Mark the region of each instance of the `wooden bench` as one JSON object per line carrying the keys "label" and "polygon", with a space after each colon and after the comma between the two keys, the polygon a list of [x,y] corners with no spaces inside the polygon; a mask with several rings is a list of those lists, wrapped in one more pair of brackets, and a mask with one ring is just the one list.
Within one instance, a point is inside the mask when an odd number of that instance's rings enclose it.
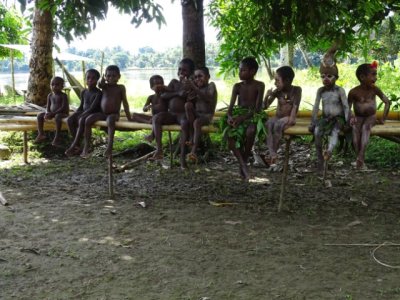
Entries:
{"label": "wooden bench", "polygon": [[[282,209],[287,177],[290,147],[290,144],[293,136],[312,135],[308,130],[310,122],[311,112],[305,112],[299,111],[297,118],[296,124],[284,131],[284,137],[286,142],[280,195],[278,207],[278,212]],[[23,146],[23,152],[24,162],[28,163],[27,131],[33,131],[37,130],[37,118],[34,116],[24,116],[2,115],[0,118],[0,130],[7,131],[23,131]],[[372,128],[371,134],[383,137],[400,136],[400,112],[389,112],[388,119],[384,125],[377,125]],[[121,117],[120,121],[116,122],[116,129],[147,130],[152,130],[151,124],[130,122]],[[109,190],[110,196],[113,196],[112,159],[112,156],[109,160]],[[180,125],[163,125],[162,130],[168,132],[181,130]],[[55,122],[52,120],[44,122],[44,130],[49,131],[55,130]],[[218,132],[218,128],[212,125],[202,127],[202,131],[206,133],[213,133]],[[93,125],[96,127],[107,127],[106,121],[98,121]],[[221,117],[224,113],[216,111],[215,120]],[[63,129],[67,130],[66,117],[63,121]],[[273,115],[275,112],[268,112],[269,115]],[[380,117],[382,112],[378,112],[378,117]]]}

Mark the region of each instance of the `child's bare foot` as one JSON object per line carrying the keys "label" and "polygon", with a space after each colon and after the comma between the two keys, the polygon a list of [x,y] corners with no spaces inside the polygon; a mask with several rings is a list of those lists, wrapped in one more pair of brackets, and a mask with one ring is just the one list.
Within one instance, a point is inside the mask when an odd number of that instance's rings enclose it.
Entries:
{"label": "child's bare foot", "polygon": [[163,154],[160,152],[155,152],[153,156],[148,159],[150,161],[155,161],[162,160],[163,158]]}
{"label": "child's bare foot", "polygon": [[68,148],[65,152],[65,154],[68,158],[69,157],[76,155],[79,155],[81,151],[82,150],[78,147],[72,147]]}
{"label": "child's bare foot", "polygon": [[152,143],[154,139],[154,135],[152,134],[145,136],[144,138],[147,142]]}
{"label": "child's bare foot", "polygon": [[323,154],[324,160],[326,161],[330,159],[332,155],[332,152],[328,150],[325,150]]}
{"label": "child's bare foot", "polygon": [[61,146],[61,142],[59,138],[54,138],[51,144],[52,146],[57,147]]}
{"label": "child's bare foot", "polygon": [[35,138],[34,142],[36,143],[40,143],[47,139],[47,137],[45,135],[41,134],[40,134]]}
{"label": "child's bare foot", "polygon": [[187,158],[190,162],[195,163],[197,164],[198,160],[197,155],[194,153],[191,152],[187,154]]}
{"label": "child's bare foot", "polygon": [[111,149],[107,147],[107,148],[104,153],[104,156],[107,157],[107,158],[112,156],[112,149]]}
{"label": "child's bare foot", "polygon": [[242,178],[243,181],[245,182],[249,182],[250,178],[250,176],[246,165],[242,166],[240,166],[240,174]]}
{"label": "child's bare foot", "polygon": [[356,168],[359,170],[366,170],[367,168],[364,162],[365,161],[363,161],[359,159],[357,159],[356,162]]}

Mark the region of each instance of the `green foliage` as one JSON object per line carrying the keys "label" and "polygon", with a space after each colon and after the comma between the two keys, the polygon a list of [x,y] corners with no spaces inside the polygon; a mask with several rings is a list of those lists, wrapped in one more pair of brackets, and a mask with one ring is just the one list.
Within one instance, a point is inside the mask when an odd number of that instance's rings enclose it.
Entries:
{"label": "green foliage", "polygon": [[[69,42],[78,36],[86,37],[96,26],[96,20],[105,20],[110,5],[115,7],[122,13],[132,15],[131,23],[139,26],[143,21],[150,22],[154,20],[160,25],[165,24],[165,20],[162,14],[162,7],[152,0],[95,0],[37,0],[38,8],[42,10],[47,10],[51,12],[54,18],[56,36],[62,36]],[[18,0],[21,4],[22,9],[25,9],[26,5],[29,0]]]}
{"label": "green foliage", "polygon": [[219,37],[222,43],[218,60],[221,64],[221,68],[226,72],[234,70],[242,58],[250,55],[255,57],[260,61],[264,61],[277,52],[283,44],[290,44],[305,43],[310,50],[326,50],[336,40],[342,49],[347,52],[362,48],[369,49],[371,45],[370,37],[372,30],[378,27],[391,11],[400,10],[400,4],[394,1],[362,0],[349,1],[345,0],[322,2],[318,0],[307,1],[287,0],[260,0],[256,1],[250,0],[213,0],[209,7],[210,11],[209,16],[213,25],[220,30]]}
{"label": "green foliage", "polygon": [[[264,110],[260,112],[255,112],[252,118],[245,120],[236,127],[229,126],[227,122],[228,117],[226,113],[220,120],[219,123],[219,130],[223,138],[233,138],[235,141],[235,148],[242,148],[244,145],[246,137],[246,131],[250,124],[256,124],[256,140],[261,143],[264,141],[267,133],[266,131],[265,124],[267,116]],[[232,116],[234,117],[241,116],[245,115],[249,113],[249,109],[237,106],[233,107]]]}
{"label": "green foliage", "polygon": [[372,136],[369,141],[367,148],[365,160],[367,164],[371,164],[377,167],[386,167],[395,168],[400,166],[399,158],[400,148],[400,144],[385,140],[383,138]]}
{"label": "green foliage", "polygon": [[[17,13],[17,12],[14,8],[8,9],[2,4],[0,2],[0,44],[27,44],[27,31],[23,29],[25,22],[21,15]],[[0,47],[0,58],[8,58],[10,55],[10,49],[2,47]],[[16,53],[15,51],[13,52],[18,55],[15,56],[21,56],[18,51]]]}

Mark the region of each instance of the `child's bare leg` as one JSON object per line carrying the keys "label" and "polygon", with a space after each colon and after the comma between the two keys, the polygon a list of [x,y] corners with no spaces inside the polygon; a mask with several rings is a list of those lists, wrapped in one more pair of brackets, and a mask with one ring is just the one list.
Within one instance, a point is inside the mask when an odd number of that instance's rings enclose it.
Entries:
{"label": "child's bare leg", "polygon": [[274,117],[267,120],[269,121],[266,122],[267,132],[267,139],[266,141],[269,152],[271,157],[276,157],[276,153],[274,151],[274,146],[273,148],[274,140],[273,134],[274,132],[274,128],[275,122],[278,120]]}
{"label": "child's bare leg", "polygon": [[271,154],[271,159],[273,160],[277,158],[277,149],[278,151],[280,141],[283,135],[283,132],[285,128],[288,121],[288,117],[283,117],[285,118],[278,119],[275,123],[273,130],[273,135],[272,133],[273,139],[273,146],[272,144],[273,150],[272,152],[274,155]]}
{"label": "child's bare leg", "polygon": [[357,117],[356,118],[356,124],[352,126],[352,131],[353,135],[352,136],[353,140],[353,144],[354,148],[357,158],[358,158],[360,150],[361,140],[361,130],[363,123],[363,118]]}
{"label": "child's bare leg", "polygon": [[324,167],[323,164],[324,164],[323,160],[323,156],[322,151],[323,151],[322,147],[322,140],[323,138],[319,127],[317,126],[314,131],[314,135],[316,151],[317,161],[317,168],[318,172],[322,172]]}
{"label": "child's bare leg", "polygon": [[247,166],[244,160],[243,159],[242,153],[239,149],[235,147],[235,140],[231,138],[228,138],[228,146],[238,161],[239,162],[239,166],[240,174],[243,180],[248,181],[250,178]]}
{"label": "child's bare leg", "polygon": [[155,138],[156,144],[156,151],[153,156],[152,158],[153,160],[160,159],[163,157],[162,141],[162,125],[165,124],[172,124],[176,122],[176,118],[174,116],[167,112],[162,112],[155,115],[152,120],[153,130]]}
{"label": "child's bare leg", "polygon": [[111,114],[109,115],[108,115],[106,120],[108,129],[108,140],[107,147],[104,153],[104,154],[106,157],[110,157],[112,154],[113,144],[115,132],[115,124],[119,117],[119,116],[115,114]]}
{"label": "child's bare leg", "polygon": [[324,156],[324,159],[327,160],[332,156],[333,150],[337,144],[340,130],[336,125],[332,130],[331,134],[329,138],[328,147],[326,152]]}
{"label": "child's bare leg", "polygon": [[46,137],[44,133],[43,126],[44,128],[44,120],[45,112],[38,114],[37,118],[38,130],[38,134],[35,140],[36,144],[37,143],[41,142],[46,139]]}
{"label": "child's bare leg", "polygon": [[80,155],[83,159],[84,158],[88,157],[92,130],[92,125],[97,121],[101,120],[105,120],[106,117],[104,113],[100,112],[99,113],[95,113],[88,116],[85,121],[84,130],[84,146]]}
{"label": "child's bare leg", "polygon": [[190,145],[193,145],[194,133],[194,125],[195,117],[194,106],[192,102],[187,102],[186,104],[185,102],[185,107],[186,117],[188,121],[188,129],[189,129],[187,141],[188,141]]}
{"label": "child's bare leg", "polygon": [[365,118],[364,119],[361,130],[361,141],[358,155],[357,160],[357,167],[360,168],[364,167],[365,154],[366,148],[370,138],[371,130],[375,123],[376,117],[377,116],[373,115]]}
{"label": "child's bare leg", "polygon": [[201,130],[202,126],[207,125],[209,124],[209,120],[208,118],[200,117],[201,118],[196,118],[194,122],[193,123],[194,134],[193,135],[193,145],[191,150],[191,154],[193,154],[195,158],[196,157],[196,153],[198,145],[199,145],[200,139],[202,132]]}
{"label": "child's bare leg", "polygon": [[77,129],[79,125],[79,117],[81,113],[77,112],[68,117],[67,121],[67,125],[70,133],[73,138],[75,138],[77,131]]}
{"label": "child's bare leg", "polygon": [[75,135],[74,139],[71,145],[70,146],[65,152],[66,155],[69,156],[76,154],[76,155],[79,154],[80,149],[79,144],[80,144],[80,140],[84,132],[85,126],[85,124],[87,117],[81,117],[78,122],[79,124],[78,128]]}
{"label": "child's bare leg", "polygon": [[181,128],[180,147],[180,161],[181,169],[186,169],[187,167],[185,154],[186,155],[185,151],[186,149],[186,142],[189,135],[189,121],[187,120],[183,120],[181,123]]}
{"label": "child's bare leg", "polygon": [[59,146],[60,144],[60,136],[62,124],[62,119],[66,117],[68,115],[64,114],[56,114],[55,117],[55,121],[56,127],[55,136],[52,142],[52,145],[55,146]]}
{"label": "child's bare leg", "polygon": [[256,127],[254,124],[250,124],[246,130],[246,140],[244,148],[243,157],[244,162],[247,164],[248,160],[249,157],[254,144],[256,132]]}
{"label": "child's bare leg", "polygon": [[132,116],[132,122],[145,123],[151,123],[152,116],[143,114],[135,113],[133,113]]}

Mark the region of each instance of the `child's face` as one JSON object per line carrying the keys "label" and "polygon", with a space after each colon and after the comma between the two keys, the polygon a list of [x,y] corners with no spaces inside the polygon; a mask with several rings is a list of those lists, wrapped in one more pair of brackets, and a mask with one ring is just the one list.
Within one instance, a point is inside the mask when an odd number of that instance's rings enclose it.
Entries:
{"label": "child's face", "polygon": [[322,82],[325,87],[333,87],[335,84],[336,80],[336,76],[335,76],[331,74],[322,73],[321,76]]}
{"label": "child's face", "polygon": [[159,87],[164,86],[164,81],[160,78],[156,78],[152,80],[152,84],[151,89],[156,92],[159,90]]}
{"label": "child's face", "polygon": [[247,65],[241,63],[239,67],[239,76],[240,80],[248,80],[253,78],[255,74],[254,70],[250,69]]}
{"label": "child's face", "polygon": [[116,84],[120,78],[120,74],[116,71],[112,70],[108,70],[105,75],[105,80],[106,80],[108,84]]}
{"label": "child's face", "polygon": [[207,75],[201,70],[196,70],[194,74],[194,81],[197,87],[199,87],[199,88],[207,86],[210,77]]}
{"label": "child's face", "polygon": [[274,79],[275,77],[275,85],[278,91],[280,91],[288,87],[290,87],[291,83],[287,80],[284,80],[281,76],[280,74],[276,73]]}
{"label": "child's face", "polygon": [[60,80],[59,80],[55,79],[57,80],[52,80],[51,83],[51,90],[54,92],[61,92],[64,86],[64,83]]}
{"label": "child's face", "polygon": [[98,79],[96,75],[94,73],[90,72],[89,71],[86,75],[86,85],[90,88],[96,87]]}
{"label": "child's face", "polygon": [[377,80],[377,70],[371,68],[367,75],[362,75],[361,78],[361,83],[362,83],[368,86],[374,87]]}
{"label": "child's face", "polygon": [[192,73],[189,66],[188,65],[184,63],[180,63],[179,65],[178,72],[178,76],[180,81],[185,80],[183,79],[188,79],[192,74]]}

